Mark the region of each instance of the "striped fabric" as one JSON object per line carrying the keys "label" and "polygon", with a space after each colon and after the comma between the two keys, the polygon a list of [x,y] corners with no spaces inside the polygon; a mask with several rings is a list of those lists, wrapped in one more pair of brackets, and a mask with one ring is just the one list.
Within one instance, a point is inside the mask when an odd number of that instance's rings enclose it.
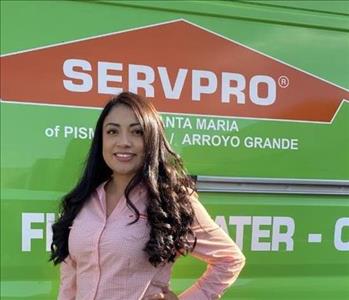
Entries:
{"label": "striped fabric", "polygon": [[[60,286],[58,300],[139,300],[151,294],[160,292],[162,287],[169,286],[172,264],[166,264],[155,268],[148,261],[146,253],[142,250],[149,237],[149,228],[147,224],[146,205],[148,199],[146,189],[141,184],[131,192],[130,199],[135,205],[141,214],[140,220],[132,225],[127,225],[135,219],[135,214],[126,204],[126,198],[122,197],[108,218],[106,217],[105,182],[97,188],[73,222],[69,237],[69,255],[60,267]],[[194,195],[192,201],[196,216],[196,220],[193,229],[197,237],[197,244],[191,255],[207,262],[207,270],[193,285],[178,297],[182,300],[192,300],[219,299],[225,289],[235,281],[244,264],[245,259],[239,248],[230,238],[211,218]]]}

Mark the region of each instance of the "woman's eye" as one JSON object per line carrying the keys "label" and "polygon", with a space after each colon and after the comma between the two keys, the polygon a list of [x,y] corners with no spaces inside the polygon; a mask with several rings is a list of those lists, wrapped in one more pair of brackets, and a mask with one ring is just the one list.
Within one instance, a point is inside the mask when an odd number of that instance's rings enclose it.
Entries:
{"label": "woman's eye", "polygon": [[137,129],[133,131],[134,134],[138,136],[142,136],[143,134],[143,130],[141,129]]}
{"label": "woman's eye", "polygon": [[107,130],[107,134],[116,134],[117,133],[116,130],[112,129],[108,129],[110,130]]}

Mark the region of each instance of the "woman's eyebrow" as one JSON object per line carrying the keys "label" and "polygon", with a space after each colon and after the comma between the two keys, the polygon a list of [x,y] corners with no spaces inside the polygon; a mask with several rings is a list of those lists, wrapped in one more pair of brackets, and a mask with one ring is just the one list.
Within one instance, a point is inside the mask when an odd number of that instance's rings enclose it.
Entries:
{"label": "woman's eyebrow", "polygon": [[[120,127],[120,124],[112,122],[110,122],[104,125],[104,127],[105,127],[109,125],[116,126],[116,127]],[[138,121],[137,123],[131,123],[129,126],[131,127],[141,125]]]}
{"label": "woman's eyebrow", "polygon": [[116,126],[116,127],[120,127],[120,124],[111,122],[107,123],[103,126],[106,127],[109,125]]}

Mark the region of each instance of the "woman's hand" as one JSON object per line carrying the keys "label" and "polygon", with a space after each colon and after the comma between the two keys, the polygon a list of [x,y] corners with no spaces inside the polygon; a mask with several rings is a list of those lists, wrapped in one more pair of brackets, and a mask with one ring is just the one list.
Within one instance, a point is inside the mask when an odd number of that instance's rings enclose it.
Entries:
{"label": "woman's hand", "polygon": [[162,292],[150,295],[142,299],[144,300],[178,300],[178,298],[176,294],[175,294],[166,287],[167,288],[162,288]]}

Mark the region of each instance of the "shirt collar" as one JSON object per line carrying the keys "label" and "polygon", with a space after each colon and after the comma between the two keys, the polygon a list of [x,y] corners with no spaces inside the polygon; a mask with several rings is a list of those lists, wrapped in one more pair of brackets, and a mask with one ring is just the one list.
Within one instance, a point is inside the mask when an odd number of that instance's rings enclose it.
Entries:
{"label": "shirt collar", "polygon": [[[107,180],[103,182],[97,187],[96,191],[99,199],[102,200],[105,196],[105,190],[104,188],[107,183],[110,179]],[[138,194],[139,195],[142,193],[146,192],[146,186],[144,183],[140,183],[131,191],[130,196],[134,194]]]}

